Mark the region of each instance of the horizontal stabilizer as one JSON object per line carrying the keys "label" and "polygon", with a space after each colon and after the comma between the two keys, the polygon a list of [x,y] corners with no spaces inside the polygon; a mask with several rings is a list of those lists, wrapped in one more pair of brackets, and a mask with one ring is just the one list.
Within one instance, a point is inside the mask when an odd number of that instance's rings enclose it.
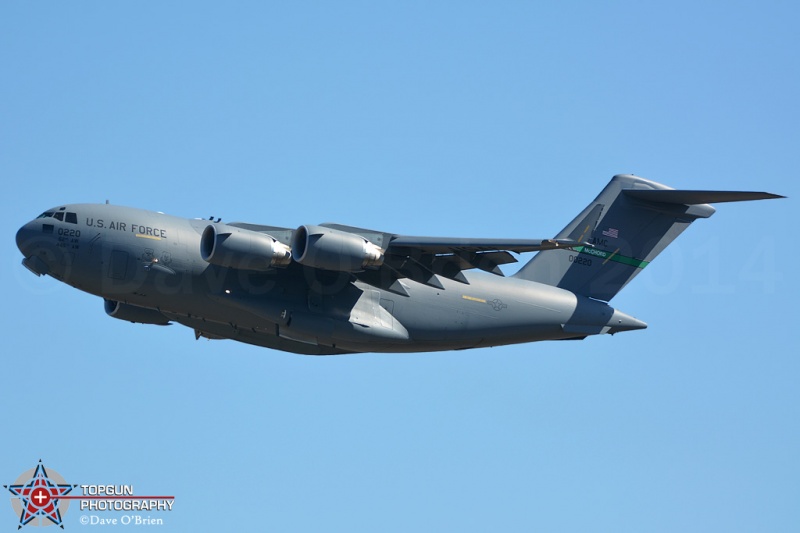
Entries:
{"label": "horizontal stabilizer", "polygon": [[654,190],[632,189],[623,189],[623,193],[629,197],[650,202],[691,205],[728,202],[783,198],[783,196],[765,192],[731,191],[689,190]]}

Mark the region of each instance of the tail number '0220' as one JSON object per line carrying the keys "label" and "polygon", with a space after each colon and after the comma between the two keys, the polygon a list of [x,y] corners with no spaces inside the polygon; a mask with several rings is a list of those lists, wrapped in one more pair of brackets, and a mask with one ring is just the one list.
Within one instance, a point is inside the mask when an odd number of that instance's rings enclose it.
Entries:
{"label": "tail number '0220'", "polygon": [[58,231],[58,235],[61,235],[71,237],[80,237],[80,233],[81,234],[80,230],[65,228],[59,228]]}
{"label": "tail number '0220'", "polygon": [[590,266],[592,265],[592,261],[591,259],[578,256],[570,255],[569,258],[569,262],[579,265],[586,266]]}

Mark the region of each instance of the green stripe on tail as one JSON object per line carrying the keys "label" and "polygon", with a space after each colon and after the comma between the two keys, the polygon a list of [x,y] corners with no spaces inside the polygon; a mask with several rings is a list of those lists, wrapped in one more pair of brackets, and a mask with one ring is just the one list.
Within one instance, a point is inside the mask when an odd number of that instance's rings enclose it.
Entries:
{"label": "green stripe on tail", "polygon": [[583,246],[573,248],[575,251],[582,254],[604,259],[606,261],[604,262],[611,261],[643,269],[650,263],[648,261],[640,260],[635,258],[622,255],[615,252],[606,251],[595,248],[591,248]]}

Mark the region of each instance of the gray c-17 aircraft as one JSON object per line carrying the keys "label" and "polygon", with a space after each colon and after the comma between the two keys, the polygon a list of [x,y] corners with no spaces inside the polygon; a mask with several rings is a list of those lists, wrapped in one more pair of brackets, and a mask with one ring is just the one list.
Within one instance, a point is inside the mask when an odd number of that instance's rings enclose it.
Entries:
{"label": "gray c-17 aircraft", "polygon": [[[709,203],[779,198],[783,196],[761,192],[678,190],[633,175],[617,175],[574,220],[552,239],[488,239],[413,237],[335,224],[305,225],[296,229],[175,217],[160,213],[107,204],[71,204],[49,209],[22,227],[15,237],[26,267],[36,275],[49,275],[78,289],[104,298],[106,312],[112,317],[136,323],[167,325],[174,322],[194,329],[196,338],[229,339],[300,354],[327,355],[360,352],[414,352],[476,348],[546,340],[566,340],[647,328],[647,324],[612,307],[607,303],[697,218],[708,218],[716,211]],[[515,274],[505,278],[499,266],[515,262],[512,253],[539,252]]]}

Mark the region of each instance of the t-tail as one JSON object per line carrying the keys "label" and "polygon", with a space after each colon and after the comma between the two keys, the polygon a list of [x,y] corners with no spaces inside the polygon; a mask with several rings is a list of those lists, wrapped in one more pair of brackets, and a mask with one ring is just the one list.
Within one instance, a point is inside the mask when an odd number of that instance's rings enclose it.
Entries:
{"label": "t-tail", "polygon": [[557,239],[569,239],[588,244],[570,249],[558,249],[541,251],[517,273],[515,277],[559,287],[575,293],[600,300],[609,301],[696,219],[710,217],[715,211],[711,203],[779,198],[783,196],[763,192],[676,190],[655,182],[630,175],[616,175],[591,204],[556,236]]}

